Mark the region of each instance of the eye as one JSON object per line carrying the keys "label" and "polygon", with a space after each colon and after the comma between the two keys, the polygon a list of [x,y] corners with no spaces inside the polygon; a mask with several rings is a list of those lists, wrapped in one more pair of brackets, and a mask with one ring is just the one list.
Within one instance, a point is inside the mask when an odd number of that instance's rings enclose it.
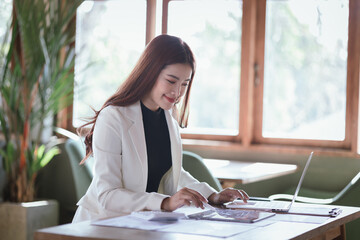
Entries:
{"label": "eye", "polygon": [[190,84],[187,82],[185,83],[183,83],[182,86],[186,87]]}
{"label": "eye", "polygon": [[175,84],[177,82],[170,80],[166,80],[171,84]]}

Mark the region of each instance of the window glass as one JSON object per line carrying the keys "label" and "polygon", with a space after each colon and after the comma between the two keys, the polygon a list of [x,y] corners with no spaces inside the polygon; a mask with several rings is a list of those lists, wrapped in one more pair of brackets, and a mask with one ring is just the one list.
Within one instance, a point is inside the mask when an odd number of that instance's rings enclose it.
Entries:
{"label": "window glass", "polygon": [[[6,37],[6,32],[11,22],[10,23],[12,11],[12,0],[3,0],[1,1],[0,2],[0,44],[2,45],[5,35]],[[3,56],[5,49],[1,49],[1,54],[0,56]]]}
{"label": "window glass", "polygon": [[116,90],[125,79],[134,66],[145,46],[146,10],[146,0],[123,0],[121,1],[86,1],[78,8],[77,15],[76,50],[77,51],[75,71],[75,79],[73,119],[73,126],[77,127],[84,123],[82,119],[94,116],[91,107],[98,110],[102,105]]}
{"label": "window glass", "polygon": [[[4,63],[5,55],[5,54],[8,49],[8,44],[3,44],[5,39],[3,38],[7,37],[7,42],[9,39],[10,35],[6,37],[6,32],[8,28],[10,25],[12,9],[12,0],[3,0],[1,1],[0,2],[0,50],[0,69],[2,69]],[[2,100],[0,96],[0,108],[2,105]]]}
{"label": "window glass", "polygon": [[242,1],[234,0],[193,0],[191,1],[170,1],[168,11],[168,34],[178,36],[188,43],[195,55],[197,63],[197,67],[193,85],[191,91],[190,104],[189,127],[183,131],[189,133],[238,135],[239,117],[240,68],[241,25],[242,13]]}
{"label": "window glass", "polygon": [[267,1],[266,14],[265,58],[264,69],[263,127],[263,136],[275,138],[317,139],[328,140],[343,140],[345,136],[347,61],[348,22],[349,4],[348,0],[331,1],[323,0],[308,0],[300,1],[294,0],[274,1]]}

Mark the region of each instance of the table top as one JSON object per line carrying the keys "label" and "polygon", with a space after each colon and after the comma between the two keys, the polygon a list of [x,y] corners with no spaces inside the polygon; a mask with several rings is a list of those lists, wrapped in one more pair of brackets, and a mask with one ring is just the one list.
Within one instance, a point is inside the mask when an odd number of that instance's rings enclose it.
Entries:
{"label": "table top", "polygon": [[[67,224],[38,230],[35,234],[35,240],[54,239],[70,240],[79,239],[130,239],[135,240],[156,239],[160,240],[164,239],[171,240],[179,239],[188,240],[192,239],[201,240],[215,240],[224,239],[221,236],[220,238],[211,236],[188,234],[167,232],[153,231],[125,228],[99,226],[91,225],[90,221],[87,221],[74,224]],[[333,231],[334,228],[338,228],[348,222],[360,218],[360,208],[341,206],[343,212],[338,216],[333,218],[329,218],[324,222],[319,224],[300,222],[273,221],[256,228],[251,228],[247,231],[238,234],[225,239],[232,240],[239,239],[308,239]],[[271,218],[262,221],[271,221]],[[321,206],[319,205],[311,205],[314,206]]]}
{"label": "table top", "polygon": [[204,163],[209,169],[213,175],[215,177],[221,181],[232,181],[241,184],[245,184],[260,181],[277,177],[293,173],[297,171],[297,165],[291,164],[268,163],[256,162],[246,162],[230,160],[208,159],[204,159]]}

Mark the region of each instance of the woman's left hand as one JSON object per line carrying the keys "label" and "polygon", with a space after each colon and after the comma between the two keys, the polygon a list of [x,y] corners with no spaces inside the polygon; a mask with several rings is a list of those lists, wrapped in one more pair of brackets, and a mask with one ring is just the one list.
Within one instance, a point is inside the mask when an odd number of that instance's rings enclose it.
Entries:
{"label": "woman's left hand", "polygon": [[244,190],[240,190],[231,188],[226,188],[220,192],[211,194],[208,198],[209,202],[215,204],[220,204],[233,201],[238,198],[242,199],[244,202],[248,202],[246,201],[249,200],[249,196],[248,195]]}

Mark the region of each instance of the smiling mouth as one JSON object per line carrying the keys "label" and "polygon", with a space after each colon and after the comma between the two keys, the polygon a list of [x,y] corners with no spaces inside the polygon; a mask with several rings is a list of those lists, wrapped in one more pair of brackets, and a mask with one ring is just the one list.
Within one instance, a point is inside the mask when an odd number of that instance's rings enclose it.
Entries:
{"label": "smiling mouth", "polygon": [[175,98],[171,98],[166,96],[165,97],[170,103],[174,103],[176,99]]}

